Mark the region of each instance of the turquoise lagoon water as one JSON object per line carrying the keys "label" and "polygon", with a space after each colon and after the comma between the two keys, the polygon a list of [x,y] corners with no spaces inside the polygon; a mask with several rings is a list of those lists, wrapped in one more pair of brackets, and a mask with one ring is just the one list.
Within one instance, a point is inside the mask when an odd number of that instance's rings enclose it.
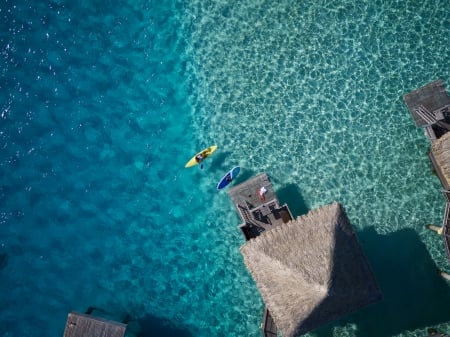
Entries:
{"label": "turquoise lagoon water", "polygon": [[[126,1],[116,4],[99,1],[3,1],[0,7],[0,105],[0,267],[1,336],[62,336],[67,312],[95,307],[117,320],[129,315],[132,327],[140,327],[143,336],[258,336],[263,303],[238,251],[244,241],[237,228],[239,220],[225,191],[215,191],[217,180],[234,164],[243,167],[239,182],[260,172],[268,173],[280,198],[298,215],[336,200],[345,206],[384,293],[384,301],[309,334],[313,336],[423,336],[431,326],[450,333],[449,285],[437,275],[436,269],[450,270],[440,237],[424,228],[425,223],[440,224],[445,204],[437,177],[432,173],[426,153],[429,146],[421,130],[416,129],[403,102],[401,95],[440,77],[450,86],[450,1],[245,1],[233,4],[228,1]],[[218,153],[206,161],[204,169],[184,169],[184,164],[196,151],[213,143],[219,145]]]}

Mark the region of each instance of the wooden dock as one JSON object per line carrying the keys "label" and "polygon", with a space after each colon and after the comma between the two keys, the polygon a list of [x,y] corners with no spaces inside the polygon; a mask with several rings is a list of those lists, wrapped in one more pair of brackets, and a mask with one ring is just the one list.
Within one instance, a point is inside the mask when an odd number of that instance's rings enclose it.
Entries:
{"label": "wooden dock", "polygon": [[[264,231],[272,229],[293,219],[292,213],[286,204],[280,205],[269,178],[264,172],[230,189],[228,193],[237,211],[243,222],[239,227],[242,233],[247,241],[258,236]],[[269,311],[265,307],[261,327],[262,333],[264,337],[277,337],[278,330],[274,321]],[[263,187],[265,192],[261,193]]]}
{"label": "wooden dock", "polygon": [[64,333],[64,337],[124,337],[127,325],[125,324],[91,316],[86,314],[72,312],[68,314]]}
{"label": "wooden dock", "polygon": [[450,98],[445,89],[444,83],[440,80],[436,80],[403,96],[404,101],[417,127],[425,128],[426,136],[432,141],[438,138],[443,134],[450,130]]}
{"label": "wooden dock", "polygon": [[[264,172],[230,189],[228,193],[237,211],[243,222],[239,227],[243,234],[246,240],[256,237],[265,230],[269,230],[281,224],[289,222],[293,217],[287,205],[280,205],[269,178]],[[261,197],[260,193],[262,187],[266,191]]]}
{"label": "wooden dock", "polygon": [[[444,83],[440,79],[426,85],[403,96],[406,105],[417,127],[421,127],[425,129],[425,134],[432,144],[438,144],[438,140],[450,130],[450,97],[446,91]],[[444,170],[435,154],[430,150],[428,154],[430,160],[443,188],[443,192],[446,202],[442,230],[442,234],[448,259],[450,260],[450,185],[445,177]]]}

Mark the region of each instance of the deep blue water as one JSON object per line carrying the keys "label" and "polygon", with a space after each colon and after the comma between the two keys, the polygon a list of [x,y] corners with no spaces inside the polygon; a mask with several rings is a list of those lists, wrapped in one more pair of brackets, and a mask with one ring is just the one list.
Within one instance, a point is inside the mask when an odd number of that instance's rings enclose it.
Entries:
{"label": "deep blue water", "polygon": [[[437,178],[431,172],[426,153],[429,146],[421,131],[415,128],[400,96],[438,77],[450,85],[450,5],[447,1],[419,2],[288,2],[243,2],[125,1],[115,4],[99,1],[2,1],[0,13],[0,336],[62,336],[67,313],[95,307],[117,321],[128,315],[145,336],[258,336],[263,304],[255,285],[245,268],[238,247],[244,242],[237,228],[239,220],[225,192],[214,190],[218,180],[227,170],[238,164],[242,167],[241,180],[265,170],[272,178],[277,195],[298,215],[335,200],[345,205],[386,297],[383,302],[311,334],[317,336],[422,336],[429,325],[448,330],[450,287],[434,272],[438,268],[450,271],[440,238],[423,228],[426,223],[440,224],[444,203]],[[220,149],[200,168],[184,169],[185,162],[199,150],[215,143]]]}
{"label": "deep blue water", "polygon": [[[145,281],[149,273],[169,275],[174,264],[160,260],[171,249],[163,244],[164,240],[175,241],[171,233],[184,224],[170,212],[173,196],[184,200],[186,196],[172,182],[187,155],[196,148],[189,130],[189,110],[185,101],[184,85],[186,81],[184,48],[176,10],[171,3],[152,2],[107,4],[101,1],[68,2],[48,1],[38,4],[31,2],[7,2],[2,4],[0,13],[1,77],[1,219],[0,244],[7,263],[1,272],[2,336],[62,336],[67,312],[71,310],[85,311],[91,305],[110,309],[119,316],[128,313],[137,318],[152,312],[159,314],[161,309],[151,303],[153,297],[167,298],[153,279]],[[136,308],[128,305],[130,292],[140,298]]]}

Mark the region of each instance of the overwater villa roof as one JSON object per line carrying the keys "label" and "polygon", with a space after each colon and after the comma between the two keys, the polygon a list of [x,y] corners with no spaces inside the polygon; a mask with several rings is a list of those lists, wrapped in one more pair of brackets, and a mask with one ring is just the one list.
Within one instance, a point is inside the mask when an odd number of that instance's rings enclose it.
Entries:
{"label": "overwater villa roof", "polygon": [[267,307],[283,337],[297,336],[381,299],[382,295],[366,258],[343,208],[340,204],[334,203],[313,211],[288,223],[267,231],[244,244],[241,248],[245,263],[252,275]]}
{"label": "overwater villa roof", "polygon": [[440,138],[436,140],[432,143],[431,149],[430,158],[432,162],[444,188],[448,190],[450,187],[450,132],[447,132]]}

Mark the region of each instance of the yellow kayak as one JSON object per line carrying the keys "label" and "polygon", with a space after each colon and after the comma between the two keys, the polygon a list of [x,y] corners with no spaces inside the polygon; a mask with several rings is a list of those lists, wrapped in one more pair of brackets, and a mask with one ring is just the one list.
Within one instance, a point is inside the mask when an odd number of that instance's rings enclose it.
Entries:
{"label": "yellow kayak", "polygon": [[203,150],[198,153],[193,157],[186,163],[185,168],[188,168],[196,165],[199,164],[205,159],[215,152],[217,148],[217,145],[213,145]]}

